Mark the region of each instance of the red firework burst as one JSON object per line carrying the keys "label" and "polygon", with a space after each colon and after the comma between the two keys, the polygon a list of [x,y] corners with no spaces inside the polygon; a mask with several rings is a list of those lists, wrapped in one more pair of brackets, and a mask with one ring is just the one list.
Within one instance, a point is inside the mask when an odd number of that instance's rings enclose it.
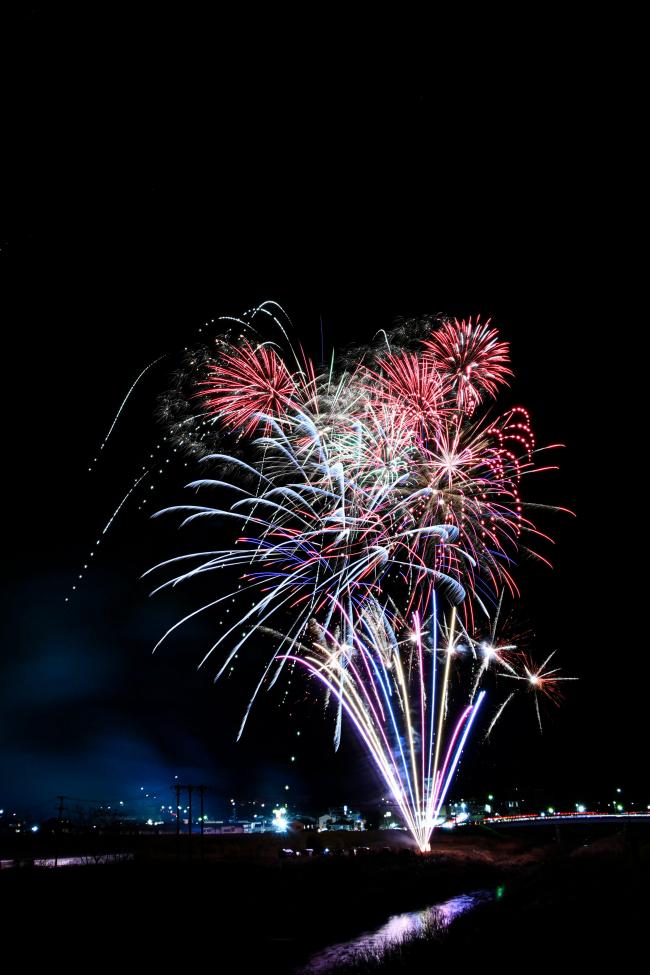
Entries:
{"label": "red firework burst", "polygon": [[431,358],[419,356],[414,353],[404,352],[396,355],[390,354],[382,358],[379,364],[381,373],[369,370],[366,375],[377,383],[372,388],[372,396],[376,403],[391,403],[407,418],[408,422],[420,429],[430,429],[437,426],[447,411],[445,407],[444,398],[449,386]]}
{"label": "red firework burst", "polygon": [[499,384],[507,384],[506,376],[514,375],[509,365],[508,343],[498,340],[498,330],[489,327],[490,320],[482,324],[478,315],[476,322],[461,320],[447,321],[423,343],[430,355],[434,366],[440,373],[449,378],[455,393],[458,407],[470,415],[486,393],[495,398]]}
{"label": "red firework burst", "polygon": [[205,398],[208,415],[219,414],[224,425],[232,429],[240,429],[244,436],[250,435],[260,424],[259,414],[275,417],[292,407],[296,408],[298,396],[295,382],[285,364],[272,347],[264,345],[256,347],[244,341],[240,347],[233,347],[232,352],[222,353],[219,362],[208,367],[208,379],[199,383],[204,389],[197,395]]}

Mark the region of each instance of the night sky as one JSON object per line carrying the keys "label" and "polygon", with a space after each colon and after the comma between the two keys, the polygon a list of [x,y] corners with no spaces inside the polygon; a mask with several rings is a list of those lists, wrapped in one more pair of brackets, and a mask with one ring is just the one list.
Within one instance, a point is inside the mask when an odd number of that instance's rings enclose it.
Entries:
{"label": "night sky", "polygon": [[[535,633],[529,644],[538,657],[555,648],[564,674],[574,676],[561,709],[546,707],[541,737],[530,697],[515,702],[485,747],[469,747],[458,781],[458,793],[535,788],[574,800],[602,796],[620,785],[647,801],[644,610],[638,562],[639,453],[632,448],[628,387],[638,383],[636,267],[623,226],[626,190],[608,183],[607,119],[585,105],[577,118],[563,91],[532,85],[524,117],[503,99],[498,119],[474,97],[451,119],[443,94],[421,76],[325,79],[316,71],[300,86],[290,76],[259,85],[264,70],[234,82],[232,59],[180,68],[166,47],[123,40],[108,27],[102,43],[80,48],[70,41],[66,25],[35,8],[17,34],[25,56],[9,141],[12,166],[0,243],[4,332],[4,629],[0,689],[0,803],[49,815],[56,794],[110,798],[168,785],[175,774],[214,786],[214,796],[277,797],[288,783],[290,802],[364,804],[382,792],[363,753],[348,732],[338,755],[332,750],[332,723],[297,693],[280,709],[278,693],[266,695],[254,711],[243,741],[234,740],[260,660],[241,666],[228,683],[212,684],[215,667],[195,668],[212,639],[209,621],[191,624],[152,657],[151,649],[170,623],[199,604],[191,589],[150,599],[141,574],[157,560],[186,550],[171,520],[151,522],[137,499],[122,512],[81,583],[76,578],[104,523],[161,435],[153,411],[173,365],[204,322],[272,298],[288,311],[298,340],[319,357],[321,319],[326,349],[369,339],[398,315],[425,313],[490,316],[510,343],[516,378],[499,403],[530,408],[539,443],[566,443],[555,455],[562,469],[525,484],[527,499],[573,508],[578,516],[544,513],[539,524],[554,537],[553,570],[527,563],[520,567],[519,624]],[[87,469],[128,386],[145,364],[168,352],[130,403],[94,473]],[[183,485],[198,474],[178,463],[166,465],[146,508],[184,502]]]}

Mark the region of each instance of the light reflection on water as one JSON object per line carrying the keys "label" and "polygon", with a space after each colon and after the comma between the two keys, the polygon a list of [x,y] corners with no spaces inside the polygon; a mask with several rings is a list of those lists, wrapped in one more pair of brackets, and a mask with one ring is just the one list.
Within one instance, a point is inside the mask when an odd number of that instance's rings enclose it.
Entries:
{"label": "light reflection on water", "polygon": [[493,899],[495,894],[489,890],[479,890],[452,898],[446,901],[415,912],[410,912],[391,916],[383,926],[374,931],[365,933],[349,941],[332,946],[312,956],[307,965],[300,969],[299,975],[316,975],[369,956],[379,959],[384,952],[403,942],[425,936],[429,936],[436,931],[443,931],[457,917],[480,904]]}

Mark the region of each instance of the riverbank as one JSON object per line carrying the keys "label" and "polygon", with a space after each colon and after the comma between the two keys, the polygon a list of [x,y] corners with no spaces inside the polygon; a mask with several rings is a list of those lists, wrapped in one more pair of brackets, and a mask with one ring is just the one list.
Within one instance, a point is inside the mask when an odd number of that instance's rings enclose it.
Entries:
{"label": "riverbank", "polygon": [[371,949],[353,962],[332,969],[332,975],[365,975],[431,971],[435,966],[474,963],[508,972],[533,967],[575,966],[581,971],[593,965],[599,970],[610,959],[618,966],[641,963],[646,954],[648,909],[650,905],[650,844],[641,845],[620,834],[550,857],[542,857],[511,874],[493,898],[462,914],[447,927],[434,913],[417,937],[409,937],[382,950]]}
{"label": "riverbank", "polygon": [[140,860],[99,866],[11,870],[0,874],[5,931],[34,930],[27,946],[30,960],[37,962],[64,956],[72,971],[97,959],[118,963],[141,956],[150,964],[184,964],[196,952],[215,965],[232,956],[241,971],[290,972],[304,964],[315,951],[380,926],[393,914],[421,909],[475,889],[503,889],[504,895],[495,905],[482,907],[456,922],[443,939],[404,946],[401,955],[382,960],[382,970],[420,971],[444,954],[464,960],[488,956],[503,963],[503,951],[520,957],[542,938],[541,950],[556,944],[557,914],[584,895],[584,904],[604,898],[627,904],[630,889],[639,900],[647,888],[647,848],[614,837],[596,841],[589,847],[565,848],[553,842],[533,846],[530,837],[523,840],[485,835],[446,843],[429,856],[417,856],[408,851],[277,860],[273,862]]}
{"label": "riverbank", "polygon": [[254,862],[235,860],[195,861],[142,859],[122,863],[53,869],[15,869],[0,873],[0,887],[6,928],[11,931],[28,920],[40,935],[30,947],[34,961],[50,958],[54,945],[74,941],[75,945],[102,945],[101,953],[119,959],[120,947],[128,942],[138,946],[153,961],[182,960],[184,953],[208,945],[216,951],[234,952],[243,967],[262,965],[264,971],[287,971],[307,959],[312,951],[381,923],[393,912],[418,908],[472,888],[493,885],[536,855],[520,842],[488,838],[471,842],[461,838],[455,846],[445,840],[444,848],[427,857],[418,856],[409,850]]}

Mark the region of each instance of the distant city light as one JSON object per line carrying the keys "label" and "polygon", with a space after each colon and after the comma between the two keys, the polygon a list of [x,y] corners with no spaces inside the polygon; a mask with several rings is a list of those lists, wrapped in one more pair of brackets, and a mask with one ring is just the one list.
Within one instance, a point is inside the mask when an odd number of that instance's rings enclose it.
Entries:
{"label": "distant city light", "polygon": [[288,823],[286,817],[287,808],[283,806],[278,808],[273,809],[274,821],[274,827],[277,832],[285,832],[288,828]]}

